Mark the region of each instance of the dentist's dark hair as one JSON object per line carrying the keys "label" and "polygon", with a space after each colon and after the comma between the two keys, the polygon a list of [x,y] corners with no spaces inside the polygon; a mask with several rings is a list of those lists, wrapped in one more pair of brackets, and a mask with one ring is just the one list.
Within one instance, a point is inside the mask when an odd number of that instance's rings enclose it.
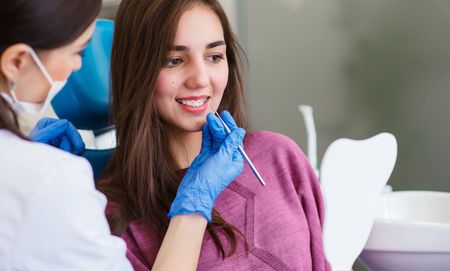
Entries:
{"label": "dentist's dark hair", "polygon": [[16,0],[12,1],[2,0],[0,4],[0,54],[9,46],[18,43],[24,43],[29,45],[37,51],[54,49],[69,44],[81,35],[94,20],[100,11],[102,0],[42,0]]}
{"label": "dentist's dark hair", "polygon": [[[38,52],[42,50],[49,50],[61,47],[70,43],[77,39],[95,19],[100,11],[102,0],[34,0],[0,0],[0,56],[9,46],[20,43],[28,44]],[[22,137],[19,131],[17,119],[14,113],[5,100],[0,96],[0,129],[7,129]],[[0,76],[3,76],[0,69]]]}
{"label": "dentist's dark hair", "polygon": [[[106,180],[98,182],[98,188],[107,195],[108,199],[119,207],[113,209],[107,214],[113,233],[119,235],[125,231],[131,222],[137,220],[142,221],[152,228],[157,228],[161,242],[169,224],[167,214],[176,194],[179,183],[182,178],[182,173],[170,151],[169,147],[167,126],[159,117],[155,103],[155,82],[164,65],[168,48],[173,42],[182,13],[198,5],[202,5],[212,10],[220,20],[223,30],[229,73],[228,82],[218,111],[227,109],[233,116],[240,127],[247,127],[243,92],[242,63],[245,57],[232,31],[226,15],[218,1],[214,0],[122,0],[117,13],[111,61],[112,96],[112,114],[118,144],[108,170]],[[237,228],[227,222],[214,208],[212,223],[208,224],[207,229],[222,257],[233,254],[236,250],[238,237],[243,235]],[[224,246],[222,243],[227,241],[231,246]],[[230,247],[230,251],[225,252],[224,247]],[[220,234],[227,239],[219,238]]]}

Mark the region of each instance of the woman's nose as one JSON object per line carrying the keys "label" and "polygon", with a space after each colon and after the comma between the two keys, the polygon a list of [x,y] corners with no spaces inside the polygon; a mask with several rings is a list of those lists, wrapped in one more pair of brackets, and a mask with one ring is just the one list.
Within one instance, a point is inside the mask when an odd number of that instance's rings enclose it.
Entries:
{"label": "woman's nose", "polygon": [[191,63],[190,73],[186,83],[188,88],[193,89],[199,89],[207,87],[209,84],[209,76],[208,71],[206,65],[203,61],[197,61],[193,63]]}

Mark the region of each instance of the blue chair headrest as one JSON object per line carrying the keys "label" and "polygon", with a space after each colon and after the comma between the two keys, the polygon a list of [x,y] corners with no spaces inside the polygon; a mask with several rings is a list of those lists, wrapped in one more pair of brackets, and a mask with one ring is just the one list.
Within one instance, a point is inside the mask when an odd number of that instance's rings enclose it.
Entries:
{"label": "blue chair headrest", "polygon": [[82,62],[82,68],[74,73],[70,76],[66,85],[56,97],[52,101],[52,105],[57,115],[61,118],[70,120],[78,129],[89,130],[95,131],[109,126],[110,78],[110,65],[114,23],[110,20],[100,19],[97,20],[94,32],[90,42],[84,51]]}
{"label": "blue chair headrest", "polygon": [[[52,107],[59,118],[71,121],[77,129],[90,130],[96,134],[102,132],[110,126],[109,118],[110,94],[110,66],[112,45],[114,24],[112,20],[98,19],[96,23],[95,29],[91,40],[84,51],[82,61],[82,68],[74,73],[70,76],[66,85],[61,91],[52,101]],[[82,155],[90,162],[94,172],[95,178],[99,177],[107,163],[114,149],[99,150],[95,149],[87,149]]]}

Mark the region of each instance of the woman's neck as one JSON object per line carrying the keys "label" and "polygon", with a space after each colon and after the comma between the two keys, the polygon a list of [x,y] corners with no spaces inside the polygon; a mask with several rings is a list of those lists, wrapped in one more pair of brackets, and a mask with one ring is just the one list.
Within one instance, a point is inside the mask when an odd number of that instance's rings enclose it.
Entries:
{"label": "woman's neck", "polygon": [[202,132],[201,131],[197,132],[186,132],[170,133],[171,135],[169,139],[170,149],[173,156],[176,162],[180,169],[184,169],[189,167],[194,159],[199,153],[200,151],[202,139]]}

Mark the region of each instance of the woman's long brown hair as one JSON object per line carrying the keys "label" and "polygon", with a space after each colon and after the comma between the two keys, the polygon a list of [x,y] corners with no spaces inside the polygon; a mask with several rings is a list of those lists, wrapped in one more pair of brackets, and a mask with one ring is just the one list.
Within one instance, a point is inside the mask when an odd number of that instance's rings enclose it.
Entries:
{"label": "woman's long brown hair", "polygon": [[[217,14],[221,22],[227,47],[226,52],[229,68],[228,82],[219,108],[229,110],[240,127],[246,127],[246,118],[241,70],[244,55],[233,34],[226,16],[220,4],[214,0],[125,0],[121,2],[117,15],[112,52],[111,68],[112,84],[112,117],[117,130],[117,146],[106,175],[109,181],[99,183],[98,188],[105,193],[110,201],[117,204],[118,208],[108,215],[113,233],[119,235],[125,231],[131,221],[140,220],[157,229],[162,241],[169,223],[167,215],[182,176],[169,149],[168,129],[158,116],[154,100],[156,79],[165,62],[167,51],[174,38],[181,15],[187,10],[198,4],[205,5]],[[237,246],[237,235],[242,236],[239,230],[227,222],[217,211],[213,209],[213,221],[206,227],[223,258],[234,253]],[[223,233],[231,246],[230,252],[226,253],[219,237],[219,232]]]}

